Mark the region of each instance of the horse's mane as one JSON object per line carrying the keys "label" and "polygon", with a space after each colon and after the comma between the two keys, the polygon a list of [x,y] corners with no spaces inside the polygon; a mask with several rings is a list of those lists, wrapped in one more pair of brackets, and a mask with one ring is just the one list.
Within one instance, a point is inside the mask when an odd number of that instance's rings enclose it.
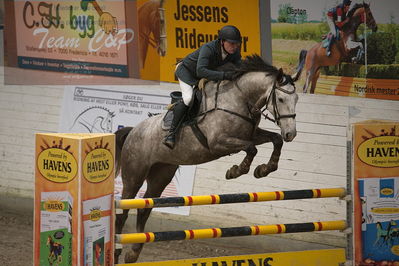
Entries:
{"label": "horse's mane", "polygon": [[365,7],[363,8],[368,8],[369,5],[365,3],[356,3],[348,12],[347,16],[350,17],[352,17],[355,11],[360,8]]}
{"label": "horse's mane", "polygon": [[82,112],[80,113],[82,114],[92,109],[102,109],[112,115],[114,114],[114,112],[110,112],[112,111],[107,108],[102,106],[92,106],[87,108]]}
{"label": "horse's mane", "polygon": [[269,74],[270,75],[277,75],[278,71],[279,70],[275,67],[265,62],[259,55],[255,54],[247,56],[244,60],[243,59],[240,65],[233,70],[235,72],[234,77],[235,79],[249,72],[265,72]]}

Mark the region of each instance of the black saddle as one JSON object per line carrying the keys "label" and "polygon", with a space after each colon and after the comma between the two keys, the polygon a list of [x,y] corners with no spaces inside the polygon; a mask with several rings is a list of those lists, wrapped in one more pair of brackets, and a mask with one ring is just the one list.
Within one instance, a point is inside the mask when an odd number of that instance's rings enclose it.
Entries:
{"label": "black saddle", "polygon": [[[199,89],[195,88],[194,87],[193,96],[193,97],[190,103],[189,108],[183,120],[182,125],[183,126],[188,125],[193,123],[197,117],[198,117],[202,100],[202,93]],[[171,102],[172,107],[168,110],[163,119],[162,128],[164,130],[169,130],[171,126],[173,118],[173,111],[174,107],[177,102],[181,102],[183,101],[181,92],[179,91],[175,91],[170,94],[170,95],[172,99]]]}

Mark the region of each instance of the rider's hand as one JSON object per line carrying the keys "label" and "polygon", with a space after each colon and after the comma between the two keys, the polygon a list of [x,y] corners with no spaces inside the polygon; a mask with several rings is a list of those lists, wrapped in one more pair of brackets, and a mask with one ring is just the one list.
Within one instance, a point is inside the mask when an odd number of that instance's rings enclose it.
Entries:
{"label": "rider's hand", "polygon": [[235,72],[233,71],[226,71],[228,72],[224,72],[224,77],[223,75],[224,80],[233,80]]}

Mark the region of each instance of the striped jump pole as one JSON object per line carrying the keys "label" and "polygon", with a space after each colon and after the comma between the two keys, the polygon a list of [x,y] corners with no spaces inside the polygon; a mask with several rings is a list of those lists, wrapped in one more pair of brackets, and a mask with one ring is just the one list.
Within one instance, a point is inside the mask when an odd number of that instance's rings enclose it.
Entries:
{"label": "striped jump pole", "polygon": [[211,195],[191,196],[177,197],[155,198],[131,199],[124,199],[115,201],[116,209],[136,209],[160,207],[169,207],[184,206],[203,205],[222,204],[233,203],[256,202],[284,200],[290,200],[301,199],[316,198],[339,197],[344,197],[347,191],[343,188],[324,188],[320,189],[299,190],[283,191],[265,192],[245,193],[229,194]]}
{"label": "striped jump pole", "polygon": [[252,226],[221,228],[216,228],[200,229],[176,231],[155,232],[120,234],[115,235],[115,242],[121,244],[142,243],[163,241],[178,240],[205,239],[227,237],[274,234],[306,232],[318,231],[337,230],[343,230],[347,228],[346,220],[338,220],[336,221],[328,221],[304,223],[283,224],[267,225]]}

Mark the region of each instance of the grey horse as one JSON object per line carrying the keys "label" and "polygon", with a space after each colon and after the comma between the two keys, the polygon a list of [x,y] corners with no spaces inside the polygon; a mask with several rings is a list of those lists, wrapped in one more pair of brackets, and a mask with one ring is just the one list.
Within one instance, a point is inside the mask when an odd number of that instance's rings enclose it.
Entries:
{"label": "grey horse", "polygon": [[[117,152],[116,150],[117,171],[121,170],[123,185],[122,199],[134,198],[145,180],[148,183],[144,198],[160,197],[164,189],[171,181],[179,165],[195,165],[211,161],[227,155],[245,151],[246,155],[243,161],[238,165],[232,166],[226,173],[226,179],[235,178],[249,172],[251,163],[257,152],[256,145],[273,142],[274,150],[268,163],[257,166],[254,172],[256,179],[266,176],[277,169],[283,141],[290,142],[296,137],[295,107],[298,100],[294,84],[300,73],[290,76],[283,73],[282,69],[278,69],[264,62],[261,57],[254,55],[244,59],[240,67],[236,71],[236,77],[233,81],[211,82],[207,83],[203,92],[204,96],[200,109],[200,114],[197,118],[199,127],[206,139],[208,145],[203,145],[196,137],[189,126],[182,127],[177,136],[177,141],[173,151],[161,143],[167,132],[161,128],[163,114],[148,118],[133,128],[124,128],[116,132]],[[281,134],[267,131],[258,127],[262,114],[266,109],[272,114],[276,123],[281,129]],[[152,209],[138,209],[136,227],[137,232],[144,232],[144,227]],[[144,244],[134,244],[125,256],[125,262],[136,262]],[[120,234],[128,215],[128,210],[123,210],[122,214],[116,215],[116,234]],[[116,250],[115,259],[117,264],[121,250]]]}

